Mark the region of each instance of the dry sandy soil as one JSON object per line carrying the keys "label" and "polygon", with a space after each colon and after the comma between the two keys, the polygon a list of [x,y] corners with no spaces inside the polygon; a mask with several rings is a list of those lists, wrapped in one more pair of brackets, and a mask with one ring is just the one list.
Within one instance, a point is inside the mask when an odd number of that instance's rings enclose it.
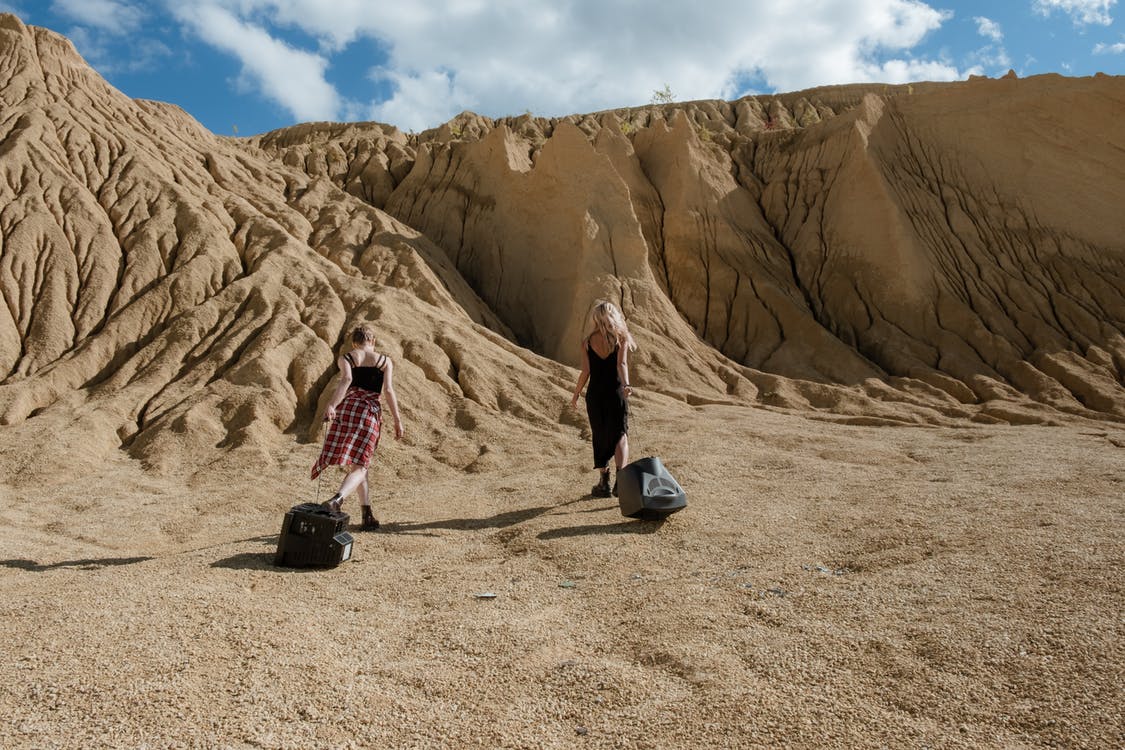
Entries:
{"label": "dry sandy soil", "polygon": [[296,445],[277,472],[218,474],[189,487],[153,479],[131,461],[3,498],[0,556],[6,658],[0,664],[0,706],[8,747],[839,747],[1115,747],[1125,739],[1122,710],[1125,430],[1093,423],[1059,427],[870,428],[832,424],[773,410],[720,406],[689,408],[642,394],[636,402],[635,455],[660,454],[689,491],[689,508],[662,524],[623,519],[614,501],[590,498],[585,445],[550,455],[499,455],[495,471],[419,476],[402,463],[403,445],[385,441],[375,477],[382,530],[356,535],[354,559],[328,571],[285,570],[272,565],[281,515],[290,504],[313,498],[306,472],[315,447]]}

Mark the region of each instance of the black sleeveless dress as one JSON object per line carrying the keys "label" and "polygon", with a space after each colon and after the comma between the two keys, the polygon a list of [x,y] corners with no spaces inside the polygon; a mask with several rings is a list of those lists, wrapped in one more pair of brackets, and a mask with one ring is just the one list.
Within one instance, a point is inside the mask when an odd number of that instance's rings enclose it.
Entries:
{"label": "black sleeveless dress", "polygon": [[590,375],[585,398],[588,417],[592,431],[594,467],[600,469],[605,468],[613,457],[616,447],[622,436],[628,433],[628,406],[622,390],[617,368],[617,346],[604,358],[600,357],[587,340],[586,344]]}

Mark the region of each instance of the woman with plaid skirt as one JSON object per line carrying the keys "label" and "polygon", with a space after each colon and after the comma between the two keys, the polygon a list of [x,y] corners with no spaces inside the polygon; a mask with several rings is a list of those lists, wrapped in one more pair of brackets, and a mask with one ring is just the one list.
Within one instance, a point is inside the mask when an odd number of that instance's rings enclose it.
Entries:
{"label": "woman with plaid skirt", "polygon": [[393,363],[389,357],[374,351],[374,331],[363,325],[352,332],[352,350],[339,358],[340,378],[326,409],[325,421],[329,423],[328,432],[320,455],[312,468],[311,476],[314,480],[328,466],[342,466],[347,473],[339,489],[324,505],[331,510],[339,511],[345,498],[358,488],[362,511],[362,528],[373,529],[380,527],[371,510],[367,472],[380,436],[382,419],[382,400],[384,396],[394,418],[396,439],[402,439],[404,433],[393,385]]}

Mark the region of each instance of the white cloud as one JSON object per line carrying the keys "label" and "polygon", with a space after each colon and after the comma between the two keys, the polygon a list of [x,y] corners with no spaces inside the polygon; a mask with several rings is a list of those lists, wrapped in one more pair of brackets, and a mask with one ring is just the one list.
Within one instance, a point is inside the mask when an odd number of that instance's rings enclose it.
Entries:
{"label": "white cloud", "polygon": [[1110,11],[1116,4],[1117,0],[1034,0],[1033,9],[1043,16],[1050,16],[1056,9],[1070,15],[1076,25],[1094,24],[1109,25],[1113,22]]}
{"label": "white cloud", "polygon": [[984,75],[994,74],[1003,76],[1012,66],[1012,61],[1003,45],[988,45],[966,55],[965,61],[972,66],[968,72]]}
{"label": "white cloud", "polygon": [[1000,42],[1003,38],[1003,33],[998,23],[986,17],[978,17],[973,19],[977,24],[979,35],[992,39],[993,41]]}
{"label": "white cloud", "polygon": [[1004,37],[1003,32],[999,24],[986,17],[977,16],[972,19],[977,25],[977,31],[980,36],[991,39],[994,43],[982,47],[966,55],[965,62],[971,65],[970,72],[985,75],[992,73],[1002,74],[1011,67],[1011,60],[1002,42]]}
{"label": "white cloud", "polygon": [[[156,65],[160,59],[171,56],[172,52],[167,45],[146,35],[141,30],[148,16],[147,11],[140,5],[122,0],[52,0],[51,11],[78,24],[66,30],[66,34],[83,57],[103,75],[144,70]],[[122,40],[128,40],[127,55],[121,55]]]}
{"label": "white cloud", "polygon": [[126,33],[139,29],[146,15],[142,8],[122,0],[52,0],[51,9],[54,13],[80,24],[97,28],[112,33]]}
{"label": "white cloud", "polygon": [[318,37],[324,49],[331,51],[339,50],[360,36],[370,34],[383,24],[373,18],[377,16],[386,18],[409,14],[414,2],[379,3],[383,7],[372,8],[372,0],[226,0],[224,4],[244,16],[260,16],[280,25],[300,28]]}
{"label": "white cloud", "polygon": [[237,57],[242,63],[243,82],[260,91],[262,95],[280,104],[301,121],[337,119],[345,103],[325,78],[324,73],[329,61],[324,56],[297,49],[273,37],[259,26],[241,21],[227,9],[211,3],[177,4],[173,8],[174,15],[207,43]]}
{"label": "white cloud", "polygon": [[[468,96],[457,90],[449,74],[438,71],[428,71],[410,76],[391,70],[378,69],[372,72],[372,79],[389,81],[398,93],[389,101],[371,104],[365,118],[379,120],[410,129],[420,129],[436,123],[422,121],[417,115],[421,112],[442,112],[440,120],[448,119],[449,115],[468,107]],[[467,105],[458,109],[458,102],[462,102]]]}
{"label": "white cloud", "polygon": [[[869,67],[865,80],[892,83],[903,83],[926,80],[949,80],[963,76],[945,63],[936,61],[912,61],[895,59],[888,61],[878,66]],[[965,76],[978,71],[974,68],[964,72]]]}
{"label": "white cloud", "polygon": [[25,21],[28,20],[27,14],[19,7],[13,4],[5,2],[0,2],[0,13],[10,13],[16,15]]}
{"label": "white cloud", "polygon": [[[908,52],[951,16],[918,0],[822,0],[814,6],[770,0],[712,0],[704,10],[693,0],[672,0],[640,6],[633,0],[524,0],[518,4],[477,0],[415,0],[371,6],[366,0],[166,0],[205,40],[239,57],[264,88],[278,81],[267,93],[300,117],[298,103],[315,94],[321,110],[344,107],[323,77],[329,54],[362,37],[377,41],[388,57],[373,73],[395,88],[390,100],[372,103],[370,116],[415,130],[436,125],[466,108],[496,117],[530,110],[539,115],[559,115],[647,103],[653,91],[668,84],[678,99],[729,98],[742,94],[741,82],[753,78],[781,91],[831,84],[868,81],[952,80],[966,75],[946,60],[917,59]],[[299,29],[315,38],[321,54],[299,51],[267,36],[270,24]],[[284,72],[254,59],[279,45],[286,50]],[[308,67],[300,85],[293,80],[301,64]],[[205,8],[211,20],[198,21]]]}
{"label": "white cloud", "polygon": [[79,26],[67,30],[66,34],[84,59],[103,75],[108,76],[123,72],[131,73],[150,69],[157,65],[161,59],[172,56],[172,51],[166,44],[154,39],[138,38],[130,43],[127,57],[120,54],[120,36],[99,30]]}
{"label": "white cloud", "polygon": [[[739,79],[755,75],[776,89],[790,90],[835,83],[960,78],[960,73],[947,64],[934,60],[881,59],[881,52],[910,49],[946,18],[922,3],[885,0],[822,3],[817,12],[770,0],[722,0],[701,13],[689,2],[651,4],[639,15],[633,2],[608,0],[601,4],[577,5],[570,14],[553,3],[525,3],[518,14],[469,5],[448,17],[438,11],[405,19],[389,37],[391,66],[404,74],[392,99],[373,108],[378,119],[403,118],[410,127],[430,126],[466,108],[494,115],[514,114],[530,108],[535,114],[556,115],[647,103],[653,91],[667,83],[680,100],[739,96]],[[452,71],[449,101],[429,109],[408,105],[425,85],[427,75],[438,70]]]}
{"label": "white cloud", "polygon": [[1125,53],[1125,42],[1121,42],[1113,44],[1098,43],[1093,49],[1093,54],[1121,54]]}

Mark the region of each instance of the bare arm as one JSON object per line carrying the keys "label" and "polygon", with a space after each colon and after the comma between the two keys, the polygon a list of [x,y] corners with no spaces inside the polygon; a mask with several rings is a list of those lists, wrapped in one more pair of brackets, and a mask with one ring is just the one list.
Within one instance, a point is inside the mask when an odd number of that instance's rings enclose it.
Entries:
{"label": "bare arm", "polygon": [[331,421],[335,419],[335,408],[339,405],[352,381],[352,375],[351,366],[346,357],[342,356],[338,358],[338,365],[340,369],[340,375],[335,389],[327,405],[324,417],[325,421]]}
{"label": "bare arm", "polygon": [[393,385],[393,361],[387,356],[384,368],[383,395],[391,412],[395,425],[395,433],[396,439],[401,439],[405,433],[401,418],[396,396]]}
{"label": "bare arm", "polygon": [[621,341],[618,345],[617,370],[619,381],[622,385],[623,396],[627,398],[632,395],[632,389],[630,383],[628,368],[628,346],[625,341]]}
{"label": "bare arm", "polygon": [[583,342],[581,357],[582,366],[572,398],[571,403],[571,408],[576,408],[578,400],[582,392],[583,388],[588,381],[590,372],[588,355],[585,342]]}

